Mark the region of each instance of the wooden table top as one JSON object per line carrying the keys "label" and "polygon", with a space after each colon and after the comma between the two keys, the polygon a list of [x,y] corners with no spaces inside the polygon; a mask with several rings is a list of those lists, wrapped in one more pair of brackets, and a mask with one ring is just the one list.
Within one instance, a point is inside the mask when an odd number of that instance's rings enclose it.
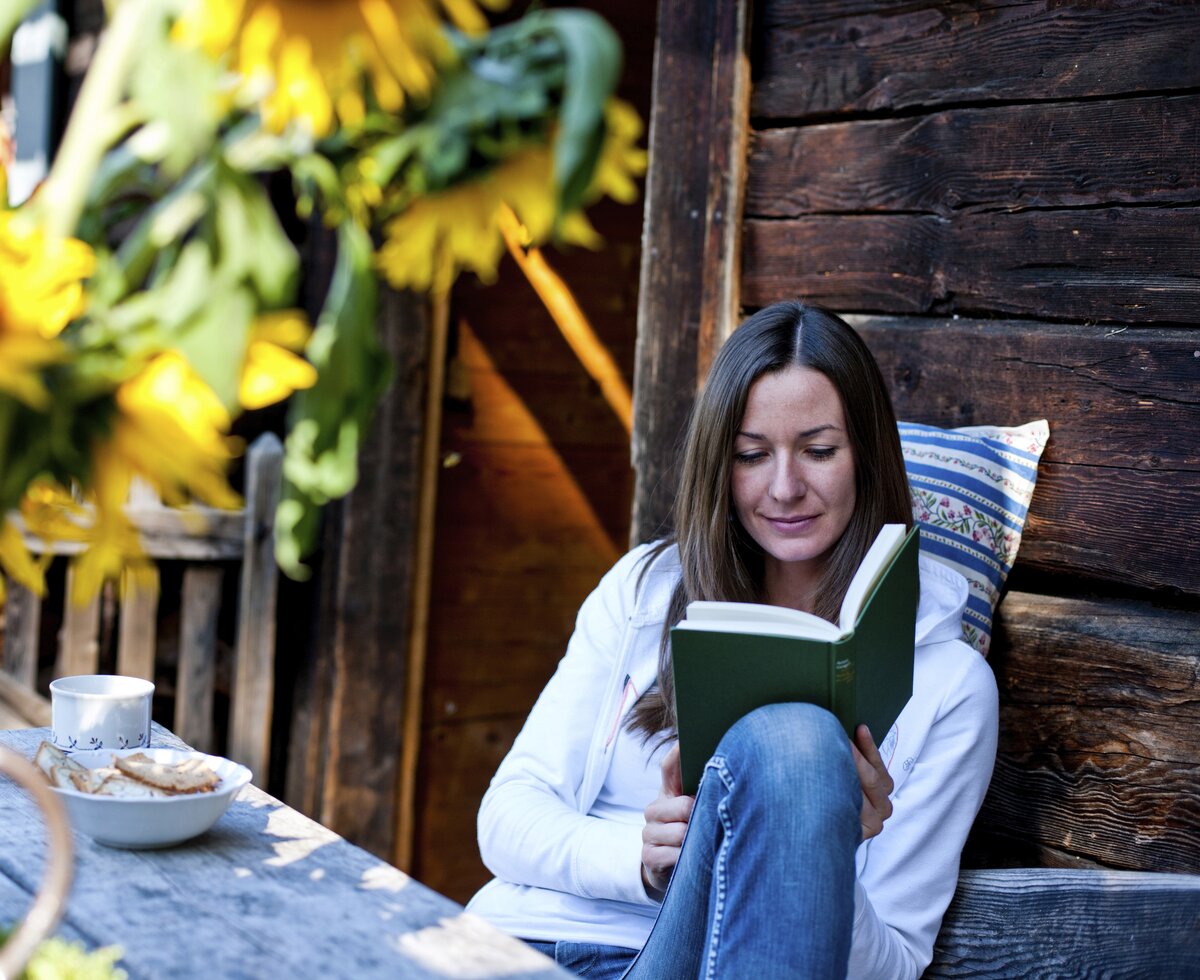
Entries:
{"label": "wooden table top", "polygon": [[[118,944],[124,952],[119,964],[133,978],[395,977],[430,978],[560,978],[568,976],[549,960],[461,909],[458,905],[251,785],[243,789],[211,831],[183,844],[162,850],[123,850],[106,847],[75,831],[75,879],[58,935],[94,947]],[[41,880],[45,861],[45,828],[33,799],[11,782],[0,777],[0,923],[14,923],[24,915]],[[0,730],[0,742],[31,758],[49,729]],[[187,748],[167,730],[155,725],[153,746]]]}

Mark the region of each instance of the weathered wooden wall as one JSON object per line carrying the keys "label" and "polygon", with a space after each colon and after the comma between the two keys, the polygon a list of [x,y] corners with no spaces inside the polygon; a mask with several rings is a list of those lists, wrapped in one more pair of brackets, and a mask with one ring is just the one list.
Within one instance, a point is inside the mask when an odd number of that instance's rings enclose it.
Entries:
{"label": "weathered wooden wall", "polygon": [[[1200,519],[1200,189],[1200,4],[1097,2],[996,4],[766,0],[755,5],[751,35],[750,131],[737,296],[744,311],[796,295],[847,313],[878,355],[901,418],[943,425],[1014,424],[1045,416],[1052,427],[1011,592],[1001,605],[992,662],[1002,690],[1002,736],[997,772],[973,845],[974,860],[1200,871],[1200,765],[1195,735],[1200,719],[1200,544],[1190,530]],[[668,256],[700,241],[701,231],[678,213],[648,212],[655,248]],[[702,36],[693,22],[742,7],[729,0],[705,12],[681,8],[659,25],[663,36]],[[662,348],[661,332],[686,337],[693,324],[662,323],[665,305],[639,322],[641,349]],[[670,474],[671,445],[639,428],[634,437],[654,474]],[[683,423],[679,397],[670,392],[641,407],[664,433]],[[639,482],[636,533],[648,535],[664,515],[661,500]],[[672,178],[671,145],[654,142],[649,183]],[[747,108],[733,103],[722,121],[693,141],[720,140]],[[655,107],[688,81],[659,67]],[[721,325],[709,317],[692,352],[719,340]],[[705,261],[696,275],[720,276],[720,265]]]}
{"label": "weathered wooden wall", "polygon": [[[498,283],[461,282],[451,305],[451,365],[444,411],[423,705],[411,870],[424,884],[464,901],[488,878],[475,846],[475,817],[483,791],[565,648],[579,604],[627,545],[633,479],[628,434],[512,261],[505,258]],[[590,213],[608,243],[601,252],[547,250],[546,257],[575,295],[591,325],[631,386],[642,207],[608,203]],[[622,36],[626,57],[621,92],[646,119],[655,7],[626,0],[600,0],[586,5],[603,14]]]}

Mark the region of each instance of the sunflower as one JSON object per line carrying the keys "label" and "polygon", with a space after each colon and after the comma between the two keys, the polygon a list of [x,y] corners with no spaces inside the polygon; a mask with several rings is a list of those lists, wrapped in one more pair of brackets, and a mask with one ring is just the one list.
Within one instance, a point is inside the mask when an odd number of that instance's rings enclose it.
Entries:
{"label": "sunflower", "polygon": [[18,212],[0,210],[0,388],[35,409],[45,410],[50,398],[40,376],[42,369],[65,358],[65,351],[56,338],[70,321],[81,313],[85,305],[83,282],[95,270],[94,252],[84,243],[74,239],[51,239]]}
{"label": "sunflower", "polygon": [[[555,229],[555,201],[552,154],[547,147],[532,147],[521,151],[476,178],[440,192],[422,196],[385,225],[385,239],[376,261],[392,287],[446,292],[461,268],[471,270],[484,281],[493,280],[505,246],[500,223],[506,207],[511,208],[522,226],[524,246],[537,245],[549,240]],[[583,200],[589,203],[606,194],[622,201],[632,200],[638,191],[632,179],[645,171],[645,152],[633,145],[642,132],[635,109],[614,99],[606,109],[607,133],[596,168]],[[558,230],[562,240],[594,249],[603,242],[581,210],[563,216]]]}
{"label": "sunflower", "polygon": [[76,561],[75,601],[85,601],[96,594],[104,580],[129,571],[133,587],[154,588],[153,568],[144,558],[138,535],[123,511],[135,476],[155,487],[165,504],[182,505],[193,498],[218,507],[234,508],[241,502],[225,480],[225,468],[238,446],[227,434],[231,418],[215,393],[197,376],[182,354],[169,350],[155,356],[142,370],[119,386],[115,393],[116,416],[108,436],[92,446],[92,467],[84,500],[94,507],[94,524],[81,535],[89,544]]}
{"label": "sunflower", "polygon": [[366,107],[360,82],[366,75],[379,105],[390,113],[401,109],[407,96],[424,97],[430,92],[439,67],[452,59],[452,50],[443,30],[443,13],[460,29],[473,34],[487,29],[480,6],[498,10],[506,0],[193,0],[176,25],[174,37],[183,43],[201,47],[216,58],[230,53],[248,95],[260,104],[266,128],[279,133],[295,121],[319,137],[331,132],[335,119],[352,126],[363,119]]}
{"label": "sunflower", "polygon": [[299,355],[312,332],[302,312],[291,310],[263,314],[252,323],[250,338],[239,388],[239,401],[246,410],[262,408],[287,398],[294,391],[311,387],[317,380],[317,370]]}
{"label": "sunflower", "polygon": [[[11,518],[6,516],[0,522],[0,566],[7,577],[40,596],[45,595],[45,561],[34,558],[26,545],[21,529]],[[4,579],[0,577],[0,600],[4,599]]]}

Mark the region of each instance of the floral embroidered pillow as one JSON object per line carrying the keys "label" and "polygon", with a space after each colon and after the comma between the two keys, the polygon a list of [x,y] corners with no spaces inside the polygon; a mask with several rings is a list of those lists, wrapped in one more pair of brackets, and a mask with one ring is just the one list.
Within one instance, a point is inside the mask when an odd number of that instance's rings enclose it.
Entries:
{"label": "floral embroidered pillow", "polygon": [[921,526],[921,550],[967,577],[971,592],[963,618],[963,639],[986,656],[989,649],[994,611],[1004,582],[1015,561],[1036,479],[1038,463],[1049,436],[1048,422],[1041,420],[1014,427],[981,426],[952,429],[902,422],[898,426],[911,491],[914,516]]}

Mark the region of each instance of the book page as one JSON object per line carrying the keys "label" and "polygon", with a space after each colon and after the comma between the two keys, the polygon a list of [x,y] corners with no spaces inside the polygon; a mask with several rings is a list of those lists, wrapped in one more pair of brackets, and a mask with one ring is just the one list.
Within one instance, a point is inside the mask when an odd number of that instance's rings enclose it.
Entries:
{"label": "book page", "polygon": [[865,601],[878,581],[883,571],[902,546],[906,536],[906,528],[900,524],[887,524],[881,528],[874,542],[869,549],[849,585],[840,610],[839,622],[843,633],[851,633]]}
{"label": "book page", "polygon": [[837,640],[843,635],[837,626],[818,617],[800,613],[806,619],[798,622],[773,621],[764,619],[747,620],[743,619],[685,619],[674,628],[694,631],[701,631],[828,640]]}
{"label": "book page", "polygon": [[838,638],[842,633],[836,625],[810,613],[770,604],[721,601],[695,601],[688,604],[685,620],[678,625],[686,628],[721,629],[729,631],[833,639]]}

